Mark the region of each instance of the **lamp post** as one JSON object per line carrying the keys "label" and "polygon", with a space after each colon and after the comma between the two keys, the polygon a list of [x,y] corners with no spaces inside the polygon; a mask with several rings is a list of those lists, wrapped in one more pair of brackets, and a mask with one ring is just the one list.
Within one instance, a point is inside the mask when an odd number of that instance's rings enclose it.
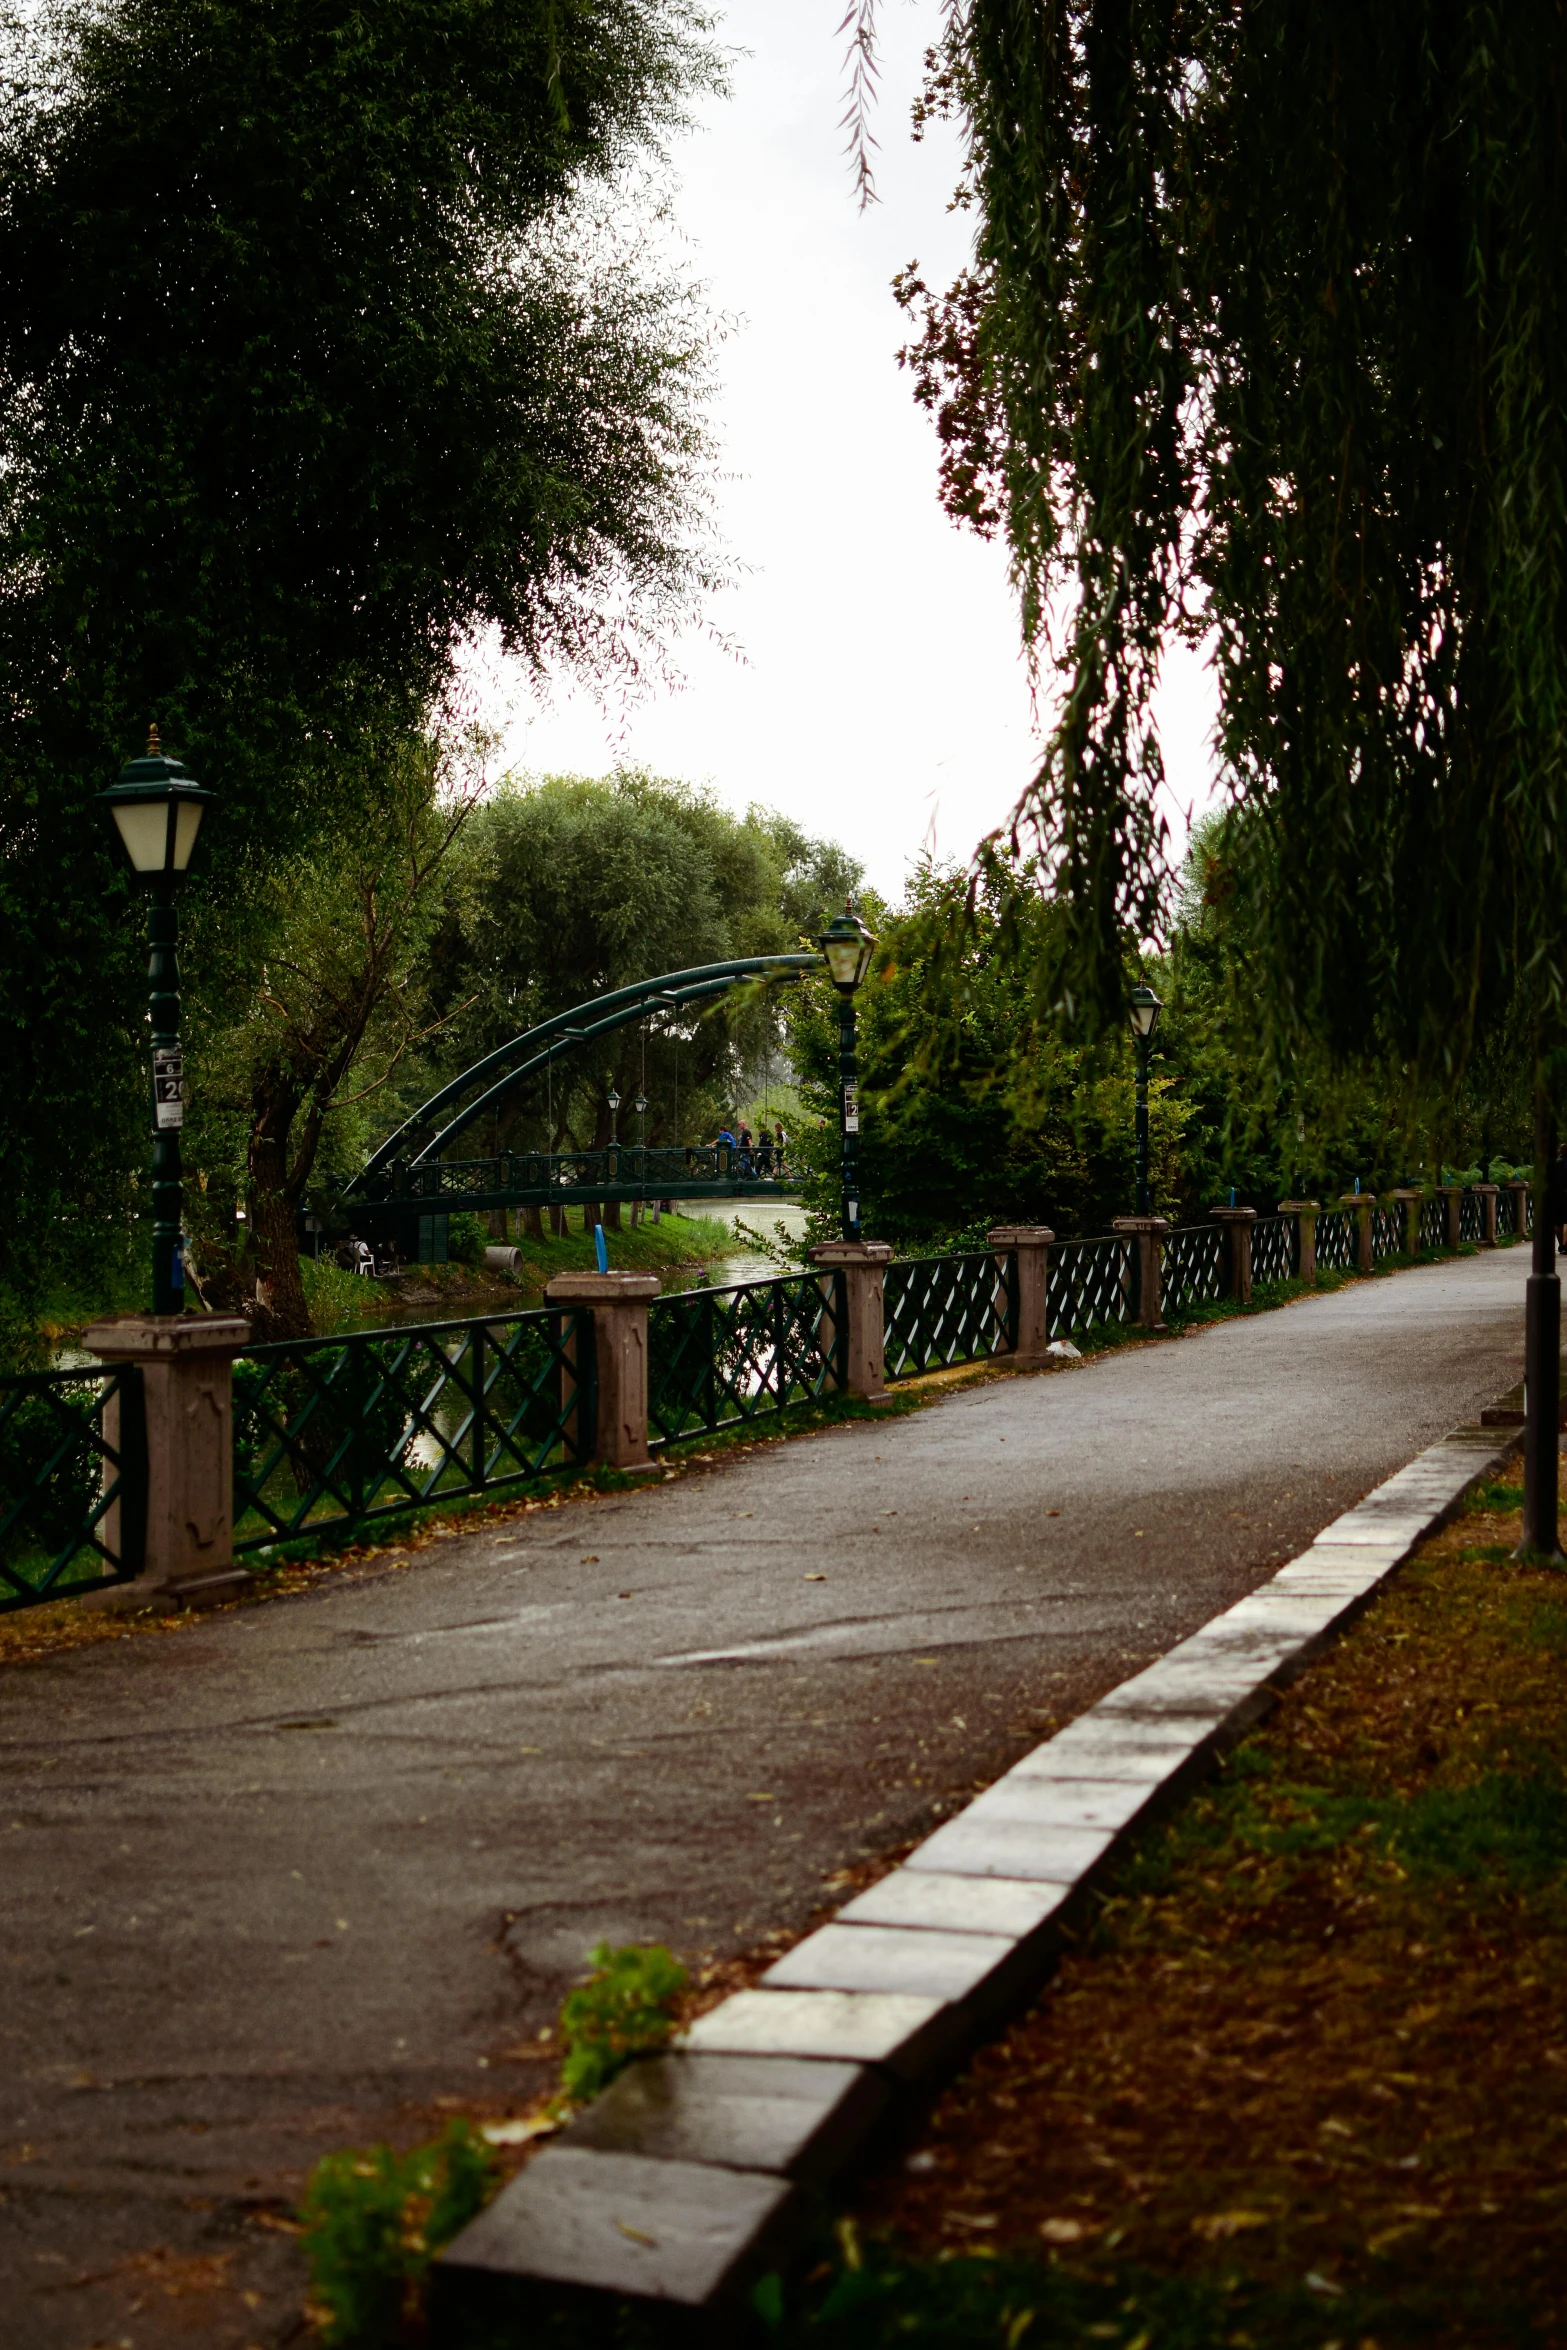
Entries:
{"label": "lamp post", "polygon": [[153,1177],[153,1314],[176,1315],[184,1309],[184,1280],[181,1253],[182,1181],[180,1134],[183,1123],[183,1067],[179,1030],[176,889],[189,864],[206,804],[215,796],[192,780],[181,762],[162,753],[155,724],[149,731],[146,755],[126,763],[115,783],[96,796],[112,816],[129,865],[148,888],[147,926],[152,1064]]}
{"label": "lamp post", "polygon": [[1534,1221],[1531,1270],[1526,1286],[1524,1494],[1520,1556],[1559,1561],[1559,1454],[1561,1286],[1556,1267],[1557,1243],[1553,1176],[1556,1136],[1552,1107],[1537,1072],[1535,1102]]}
{"label": "lamp post", "polygon": [[861,1237],[857,1171],[858,1118],[855,996],[867,973],[876,938],[854,913],[851,899],[817,940],[840,1000],[840,1130],[843,1239],[856,1242]]}
{"label": "lamp post", "polygon": [[612,1119],[611,1149],[618,1147],[618,1112],[621,1102],[618,1090],[612,1086],[607,1097],[607,1105]]}
{"label": "lamp post", "polygon": [[1162,1010],[1162,1002],[1148,986],[1140,984],[1131,992],[1130,1015],[1136,1050],[1135,1108],[1136,1186],[1136,1215],[1144,1218],[1150,1214],[1148,1076],[1152,1036]]}

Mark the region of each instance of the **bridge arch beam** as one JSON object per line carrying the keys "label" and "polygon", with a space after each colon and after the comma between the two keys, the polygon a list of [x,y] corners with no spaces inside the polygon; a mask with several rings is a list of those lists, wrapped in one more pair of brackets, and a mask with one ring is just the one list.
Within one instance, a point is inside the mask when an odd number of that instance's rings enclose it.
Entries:
{"label": "bridge arch beam", "polygon": [[[491,1112],[517,1088],[556,1057],[654,1014],[717,1001],[737,985],[797,981],[822,964],[819,952],[750,957],[662,974],[584,1003],[539,1024],[500,1047],[436,1092],[379,1146],[347,1188],[350,1195],[374,1193],[377,1179],[401,1159],[411,1170],[429,1166],[475,1121]],[[446,1126],[431,1134],[435,1121],[455,1108]],[[474,1100],[462,1099],[476,1084],[485,1086]]]}

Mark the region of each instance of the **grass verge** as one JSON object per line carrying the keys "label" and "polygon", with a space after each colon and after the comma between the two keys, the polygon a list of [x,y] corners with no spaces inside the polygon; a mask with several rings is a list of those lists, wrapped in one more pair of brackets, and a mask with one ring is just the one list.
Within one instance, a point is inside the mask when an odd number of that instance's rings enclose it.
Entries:
{"label": "grass verge", "polygon": [[1567,2338],[1567,1575],[1514,1561],[1520,1494],[1506,1485],[1480,1493],[1231,1757],[1221,1774],[1125,1866],[1040,2004],[949,2090],[911,2155],[873,2181],[799,2302],[770,2310],[781,2342],[1121,2344],[1123,2349],[1391,2350],[1411,2343],[1480,2350]]}

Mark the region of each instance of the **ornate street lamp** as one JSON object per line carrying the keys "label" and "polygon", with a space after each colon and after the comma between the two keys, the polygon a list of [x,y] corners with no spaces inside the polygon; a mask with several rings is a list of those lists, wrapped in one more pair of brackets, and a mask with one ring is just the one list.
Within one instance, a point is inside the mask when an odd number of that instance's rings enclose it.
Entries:
{"label": "ornate street lamp", "polygon": [[618,1112],[621,1102],[618,1090],[612,1086],[607,1097],[607,1103],[612,1119],[611,1149],[618,1147]]}
{"label": "ornate street lamp", "polygon": [[1148,1077],[1151,1040],[1163,1007],[1161,1001],[1148,986],[1141,984],[1131,991],[1130,1016],[1136,1047],[1135,1115],[1136,1157],[1136,1215],[1143,1217],[1150,1215]]}
{"label": "ornate street lamp", "polygon": [[855,996],[868,971],[876,939],[854,913],[851,898],[843,914],[834,918],[817,940],[840,1000],[840,1128],[843,1238],[856,1242],[861,1237],[856,1159],[859,1129]]}
{"label": "ornate street lamp", "polygon": [[153,1089],[153,1314],[176,1315],[184,1310],[184,1277],[181,1251],[182,1177],[180,1134],[183,1123],[183,1067],[179,1028],[179,985],[175,891],[189,864],[206,805],[216,796],[197,784],[179,761],[162,753],[155,724],[149,731],[146,755],[126,763],[115,783],[96,796],[112,816],[129,866],[149,888],[147,924]]}

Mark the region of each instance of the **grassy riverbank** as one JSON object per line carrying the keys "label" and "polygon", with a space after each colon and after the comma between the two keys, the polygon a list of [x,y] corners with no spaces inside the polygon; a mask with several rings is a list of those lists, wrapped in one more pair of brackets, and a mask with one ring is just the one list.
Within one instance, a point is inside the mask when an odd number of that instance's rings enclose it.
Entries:
{"label": "grassy riverbank", "polygon": [[[597,1264],[593,1231],[578,1228],[558,1237],[521,1235],[514,1241],[522,1260],[517,1273],[496,1273],[459,1264],[409,1266],[396,1278],[368,1281],[342,1271],[332,1262],[304,1263],[306,1292],[317,1329],[324,1332],[368,1326],[383,1318],[436,1320],[538,1305],[548,1282],[561,1272],[591,1269]],[[611,1269],[658,1272],[680,1286],[722,1277],[723,1260],[736,1251],[730,1228],[713,1218],[675,1215],[604,1234]]]}
{"label": "grassy riverbank", "polygon": [[[440,1319],[537,1305],[548,1281],[561,1271],[591,1268],[596,1263],[593,1233],[577,1228],[565,1235],[517,1239],[523,1261],[518,1274],[495,1274],[457,1264],[409,1267],[393,1280],[367,1281],[343,1272],[332,1261],[301,1260],[306,1291],[316,1329],[324,1333],[375,1325],[380,1320]],[[149,1309],[147,1270],[140,1249],[83,1266],[76,1277],[59,1285],[40,1306],[30,1358],[11,1367],[34,1368],[79,1348],[83,1331],[96,1317]],[[714,1218],[676,1215],[606,1234],[610,1266],[685,1277],[686,1285],[721,1276],[725,1258],[738,1252],[730,1228]]]}

